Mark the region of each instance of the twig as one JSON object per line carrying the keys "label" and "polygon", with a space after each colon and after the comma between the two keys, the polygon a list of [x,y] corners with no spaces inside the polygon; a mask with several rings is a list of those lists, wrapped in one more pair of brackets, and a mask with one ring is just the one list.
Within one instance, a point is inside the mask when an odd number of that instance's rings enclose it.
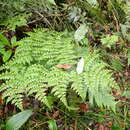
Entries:
{"label": "twig", "polygon": [[[65,14],[56,14],[44,15],[38,12],[36,12],[41,18],[40,19],[36,19],[32,21],[28,22],[28,24],[36,23],[36,22],[40,21],[44,18],[51,17],[61,17],[67,15]],[[49,22],[49,24],[50,24],[50,23]]]}

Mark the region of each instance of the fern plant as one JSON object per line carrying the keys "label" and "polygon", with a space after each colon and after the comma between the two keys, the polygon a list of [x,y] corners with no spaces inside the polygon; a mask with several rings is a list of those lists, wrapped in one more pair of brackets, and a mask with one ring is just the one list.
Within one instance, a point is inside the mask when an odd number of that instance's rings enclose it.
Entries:
{"label": "fern plant", "polygon": [[[0,92],[3,92],[3,97],[7,103],[11,101],[14,105],[15,104],[18,108],[23,109],[22,101],[25,97],[29,96],[33,96],[37,99],[45,104],[50,108],[53,107],[49,104],[48,97],[48,92],[51,90],[50,94],[55,96],[62,101],[67,108],[71,108],[70,107],[67,102],[67,96],[68,90],[73,89],[81,98],[84,102],[89,96],[89,100],[91,104],[96,104],[101,107],[106,107],[111,108],[115,111],[115,105],[116,103],[114,97],[110,93],[112,87],[116,87],[118,86],[112,77],[112,74],[110,70],[106,69],[107,65],[101,60],[99,56],[96,52],[91,52],[85,49],[85,55],[75,52],[75,46],[72,37],[68,36],[67,32],[55,32],[44,29],[38,29],[33,32],[28,33],[29,37],[25,38],[20,41],[17,41],[19,45],[16,50],[15,54],[12,60],[11,60],[1,67],[2,72],[0,75],[0,79],[5,81],[0,88]],[[83,56],[85,60],[85,64],[82,73],[78,74],[75,69],[79,57]],[[55,67],[58,65],[66,65],[64,64],[72,66],[70,69],[64,69]]]}

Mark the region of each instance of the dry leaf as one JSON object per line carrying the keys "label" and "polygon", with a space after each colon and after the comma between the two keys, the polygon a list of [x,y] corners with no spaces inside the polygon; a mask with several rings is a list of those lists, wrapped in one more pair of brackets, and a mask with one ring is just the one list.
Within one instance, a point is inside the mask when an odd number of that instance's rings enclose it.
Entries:
{"label": "dry leaf", "polygon": [[80,111],[85,112],[86,112],[90,109],[89,108],[88,104],[80,104]]}
{"label": "dry leaf", "polygon": [[59,111],[55,111],[53,115],[52,116],[54,119],[58,117],[59,117]]}
{"label": "dry leaf", "polygon": [[69,69],[73,66],[65,64],[63,65],[56,65],[57,68]]}

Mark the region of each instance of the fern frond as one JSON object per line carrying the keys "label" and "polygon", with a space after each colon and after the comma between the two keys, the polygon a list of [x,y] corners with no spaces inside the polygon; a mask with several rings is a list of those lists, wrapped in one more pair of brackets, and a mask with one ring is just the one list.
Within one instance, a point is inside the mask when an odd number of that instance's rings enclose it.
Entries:
{"label": "fern frond", "polygon": [[[115,105],[116,103],[113,96],[110,93],[112,87],[116,87],[118,86],[112,77],[112,73],[108,70],[106,68],[107,66],[108,65],[101,60],[100,61],[99,55],[95,53],[91,54],[91,53],[85,57],[85,61],[84,72],[78,76],[78,79],[74,78],[76,79],[73,85],[73,88],[82,98],[86,96],[86,93],[88,93],[90,103],[93,104],[96,102],[97,105],[101,107],[106,106],[104,107],[113,108],[111,109],[115,110]],[[84,95],[81,95],[82,94]],[[111,102],[108,102],[109,101]]]}
{"label": "fern frond", "polygon": [[76,71],[73,75],[72,73],[73,78],[72,76],[73,80],[73,82],[72,86],[71,86],[73,90],[77,93],[78,93],[78,94],[83,100],[84,101],[85,101],[87,92],[87,90],[85,86],[83,78],[83,74],[78,75],[77,73],[76,75]]}
{"label": "fern frond", "polygon": [[[4,70],[2,74],[0,74],[0,80],[4,80],[4,82],[0,88],[0,92],[3,92],[3,98],[5,98],[7,102],[11,102],[17,106],[18,108],[22,109],[22,102],[25,97],[29,96],[33,96],[40,101],[45,104],[50,108],[53,107],[49,103],[48,99],[48,95],[52,95],[57,97],[61,102],[63,102],[66,107],[69,108],[67,101],[67,94],[70,89],[72,89],[80,96],[83,101],[85,101],[88,95],[89,100],[91,104],[96,104],[101,107],[105,107],[112,108],[114,111],[116,102],[115,103],[114,98],[110,93],[112,87],[118,86],[112,77],[111,71],[107,69],[107,64],[101,60],[99,55],[95,52],[91,52],[87,51],[84,57],[85,62],[84,64],[83,73],[77,74],[75,66],[77,64],[78,58],[82,56],[82,54],[76,52],[74,48],[73,40],[74,39],[68,36],[67,32],[56,32],[50,31],[46,29],[38,29],[33,32],[28,33],[29,37],[24,38],[20,41],[17,41],[19,46],[16,49],[14,57],[7,63],[1,67],[1,70]],[[67,69],[56,68],[57,65],[63,65],[67,64],[73,67],[67,70]]]}
{"label": "fern frond", "polygon": [[69,82],[71,77],[70,77],[69,73],[56,68],[53,68],[51,72],[51,77],[49,74],[49,76],[51,79],[51,81],[49,82],[52,87],[53,85],[52,92],[53,94],[54,92],[54,95],[58,97],[67,107],[68,105],[67,104],[67,100],[66,96],[67,92],[67,87],[69,86]]}

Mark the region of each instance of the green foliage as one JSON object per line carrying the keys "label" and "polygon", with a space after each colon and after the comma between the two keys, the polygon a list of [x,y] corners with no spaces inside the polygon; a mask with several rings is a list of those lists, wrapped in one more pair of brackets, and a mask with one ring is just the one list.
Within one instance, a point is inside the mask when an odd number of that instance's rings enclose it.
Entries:
{"label": "green foliage", "polygon": [[6,20],[2,20],[4,21],[0,24],[3,25],[12,30],[15,30],[17,26],[20,26],[27,25],[27,20],[26,20],[28,15],[24,14],[23,15],[19,15],[9,18],[4,19]]}
{"label": "green foliage", "polygon": [[[31,104],[31,106],[36,104],[40,109],[38,113],[34,116],[34,120],[28,123],[23,129],[47,129],[47,122],[49,128],[56,129],[56,128],[63,129],[67,128],[71,129],[73,124],[75,124],[75,129],[98,129],[102,128],[115,129],[130,129],[130,116],[129,112],[130,106],[128,101],[130,97],[129,86],[129,77],[130,55],[129,43],[130,39],[129,35],[130,27],[129,15],[130,13],[130,2],[127,0],[0,0],[0,31],[6,30],[8,36],[11,36],[9,30],[15,30],[16,26],[28,25],[30,29],[41,27],[44,28],[50,28],[59,31],[67,30],[71,31],[75,31],[74,38],[67,32],[60,32],[60,33],[42,29],[35,30],[35,32],[29,33],[29,37],[25,38],[17,42],[14,36],[9,42],[4,38],[0,38],[0,52],[5,65],[1,66],[1,70],[0,77],[1,81],[0,92],[7,103],[10,102],[16,106],[21,109],[30,107],[30,104],[25,104],[27,98],[32,99],[36,98],[51,109],[54,105],[54,109],[49,113],[47,107],[40,107],[42,103]],[[2,104],[0,99],[1,108],[0,109],[0,128],[4,130],[5,118],[3,121],[3,116],[2,107],[10,108],[10,103],[8,105]],[[117,86],[117,85],[113,78],[112,71],[108,68],[114,69],[114,76],[121,88],[121,92],[111,89]],[[114,97],[120,102],[117,106],[117,114],[113,113],[116,104]],[[24,31],[22,27],[16,29],[16,35],[19,40],[19,32]],[[67,110],[65,106],[70,109],[80,107],[80,109],[76,112]],[[109,111],[109,109],[100,109],[95,106],[111,108],[113,111]],[[100,59],[99,52],[102,56],[102,58],[111,66],[109,66]],[[67,66],[67,65],[71,67],[68,69],[64,69],[57,66]],[[78,65],[83,58],[84,63]],[[87,103],[89,102],[95,107],[92,107]],[[93,51],[93,49],[99,50],[97,52]],[[61,105],[61,101],[66,106]],[[7,111],[5,117],[9,116],[8,115]],[[116,34],[118,34],[118,38],[116,38]],[[73,44],[75,40],[77,44]],[[92,46],[95,48],[87,48]],[[11,109],[8,113],[12,113]],[[54,115],[58,115],[55,119]],[[59,122],[63,124],[59,126]],[[47,114],[46,117],[43,113]],[[100,47],[100,41],[102,44]],[[78,66],[79,70],[77,71]]]}
{"label": "green foliage", "polygon": [[21,129],[21,127],[28,119],[32,114],[32,110],[26,110],[24,111],[23,111],[13,116],[7,121],[6,126],[6,130],[18,130],[20,127]]}
{"label": "green foliage", "polygon": [[[36,1],[34,0],[26,0],[25,3],[25,7],[28,12],[31,12],[29,11],[36,13],[36,12],[41,13],[45,13],[52,14],[50,13],[54,12],[55,9],[53,9],[53,6],[56,5],[55,1],[53,0],[45,0],[47,1],[43,0]],[[47,12],[48,11],[50,12]]]}
{"label": "green foliage", "polygon": [[9,41],[8,40],[4,35],[0,34],[0,52],[2,55],[3,62],[5,62],[9,60],[13,52],[13,50],[15,47],[16,45],[17,47],[16,41],[16,37],[13,37],[11,40],[11,42]]}
{"label": "green foliage", "polygon": [[[88,49],[81,53],[77,53],[74,48],[75,46],[72,37],[68,36],[68,32],[57,32],[49,31],[45,29],[39,29],[29,33],[29,37],[25,38],[20,41],[18,41],[19,45],[17,48],[13,59],[11,60],[2,67],[1,70],[6,70],[0,75],[0,79],[5,81],[0,88],[0,92],[3,91],[3,98],[6,98],[6,102],[10,101],[18,107],[23,110],[22,101],[26,96],[33,96],[37,99],[45,104],[50,108],[53,107],[49,104],[48,97],[48,91],[52,90],[51,91],[51,95],[52,94],[62,101],[66,107],[72,109],[68,105],[67,98],[67,94],[70,89],[73,89],[81,98],[84,102],[89,96],[89,100],[91,104],[96,104],[101,107],[105,107],[112,108],[114,112],[116,103],[113,96],[110,93],[112,87],[117,87],[116,83],[112,77],[112,74],[110,70],[106,69],[107,65],[100,59],[99,55],[95,52],[91,53]],[[85,60],[85,64],[82,73],[77,74],[75,66],[77,63],[79,57],[83,56]],[[62,69],[55,66],[59,65],[67,65],[65,64],[73,66],[71,69]]]}
{"label": "green foliage", "polygon": [[48,122],[49,126],[49,130],[58,130],[56,122],[56,120],[49,120]]}
{"label": "green foliage", "polygon": [[0,4],[1,11],[0,14],[0,25],[4,25],[5,26],[9,28],[7,29],[15,30],[16,25],[17,26],[26,25],[27,23],[26,18],[27,20],[28,15],[25,13],[24,12],[25,10],[24,5],[24,1],[14,0],[16,1],[1,1]]}
{"label": "green foliage", "polygon": [[123,95],[124,96],[125,96],[130,99],[130,90],[128,90],[124,92]]}
{"label": "green foliage", "polygon": [[0,23],[2,23],[2,19],[3,20],[9,17],[12,18],[12,17],[22,13],[25,11],[24,6],[23,7],[24,0],[19,1],[21,0],[3,0],[5,1],[0,1],[0,6],[1,10],[0,15],[0,21],[1,19]]}
{"label": "green foliage", "polygon": [[87,55],[85,58],[85,64],[83,73],[82,73],[78,75],[75,74],[73,80],[74,78],[74,83],[72,84],[72,88],[81,96],[84,101],[86,97],[86,93],[88,93],[89,100],[91,104],[94,104],[96,102],[97,105],[101,107],[105,106],[106,107],[112,106],[111,107],[114,111],[115,109],[115,103],[114,98],[107,92],[110,92],[112,86],[113,87],[117,87],[117,85],[113,78],[112,79],[110,70],[103,69],[107,66],[107,65],[100,60],[98,55],[96,53],[90,54],[92,53],[88,54]]}
{"label": "green foliage", "polygon": [[114,45],[115,45],[118,40],[118,36],[116,35],[110,35],[112,36],[108,35],[106,37],[101,39],[102,45],[106,46],[106,47],[110,48]]}
{"label": "green foliage", "polygon": [[123,69],[124,65],[121,63],[120,59],[112,59],[111,62],[111,66],[117,71],[121,72]]}
{"label": "green foliage", "polygon": [[[29,22],[27,23],[31,24],[35,24],[39,27],[49,27],[54,28],[57,30],[62,30],[66,28],[70,29],[71,30],[76,28],[77,30],[80,21],[81,24],[82,23],[86,22],[87,23],[93,23],[97,22],[97,24],[103,25],[107,25],[107,23],[111,24],[112,23],[117,24],[117,26],[113,26],[113,28],[119,26],[118,23],[120,21],[125,21],[125,16],[123,3],[121,0],[114,2],[114,0],[106,1],[107,2],[100,0],[84,0],[86,1],[78,0],[72,0],[70,3],[76,3],[74,4],[69,4],[69,2],[64,1],[52,0],[37,0],[39,1],[33,0],[18,0],[10,1],[6,0],[8,1],[0,2],[1,11],[0,13],[0,17],[1,21],[0,24],[9,23],[13,20],[9,21],[11,19],[19,19],[17,23],[19,27],[21,24],[20,19],[23,19],[23,21],[26,21],[27,17],[22,17],[22,15],[33,14],[28,18]],[[14,26],[15,22],[11,24]]]}
{"label": "green foliage", "polygon": [[[53,25],[51,24],[55,23],[54,28],[56,25],[58,29],[59,23],[59,19],[61,23],[62,22],[59,18],[58,16],[57,18],[57,13],[59,13],[59,9],[58,11],[56,4],[54,0],[37,0],[39,1],[33,0],[14,0],[8,1],[10,0],[4,0],[6,1],[1,1],[0,4],[1,11],[0,14],[0,25],[5,26],[9,29],[14,30],[15,30],[16,26],[20,26],[30,24],[31,22],[31,24],[35,23],[36,24],[37,22],[37,21],[42,23],[38,24],[37,25],[37,26],[41,27],[41,26],[53,27]],[[54,14],[55,19],[53,19],[52,20],[51,15],[53,16]],[[56,18],[55,16],[56,13]],[[58,17],[58,22],[57,20]],[[29,21],[28,23],[26,22]]]}

